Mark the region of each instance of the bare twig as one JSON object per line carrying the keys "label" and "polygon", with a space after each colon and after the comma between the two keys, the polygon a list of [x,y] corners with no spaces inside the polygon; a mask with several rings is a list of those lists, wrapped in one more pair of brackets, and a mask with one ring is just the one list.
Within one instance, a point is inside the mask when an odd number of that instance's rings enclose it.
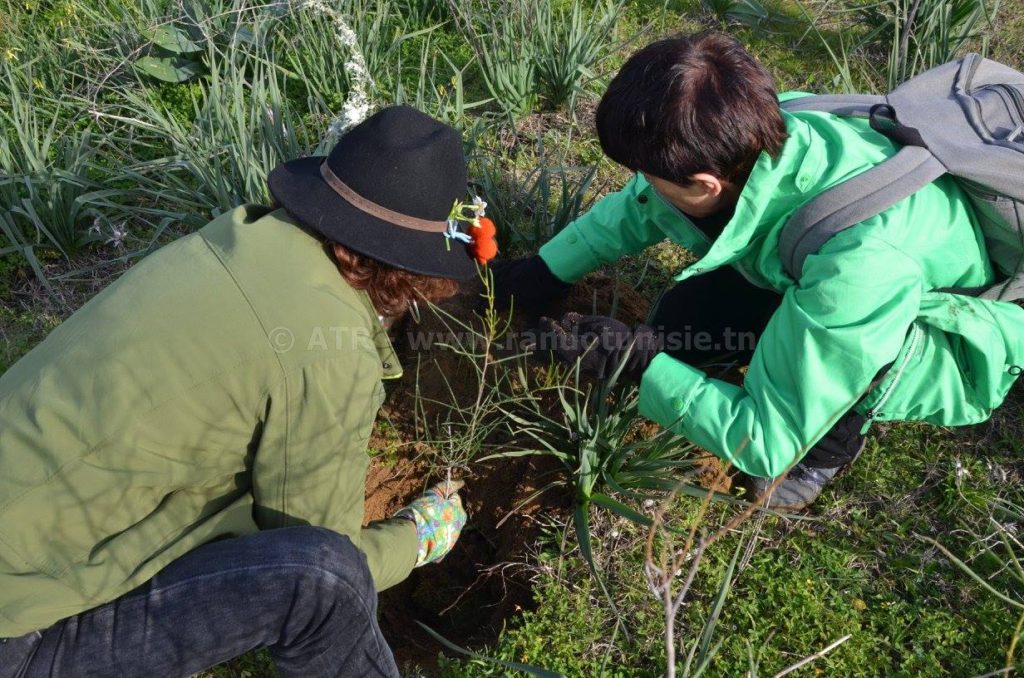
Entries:
{"label": "bare twig", "polygon": [[776,674],[773,678],[780,678],[816,660],[821,658],[847,641],[852,637],[852,634],[848,634],[834,642],[822,650],[805,658]]}

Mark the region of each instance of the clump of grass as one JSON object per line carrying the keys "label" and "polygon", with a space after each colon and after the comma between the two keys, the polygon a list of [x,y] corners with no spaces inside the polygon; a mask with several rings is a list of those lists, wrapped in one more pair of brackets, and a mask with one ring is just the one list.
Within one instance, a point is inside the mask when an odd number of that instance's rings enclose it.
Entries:
{"label": "clump of grass", "polygon": [[317,136],[296,113],[283,92],[280,77],[270,66],[253,63],[251,74],[233,63],[221,71],[214,57],[209,85],[192,99],[194,120],[185,124],[158,104],[141,95],[130,93],[125,97],[133,110],[123,119],[140,134],[162,136],[174,155],[137,165],[132,169],[148,179],[148,185],[154,192],[161,191],[173,198],[183,211],[215,215],[247,202],[266,203],[269,199],[266,180],[271,170],[282,162],[305,155]]}
{"label": "clump of grass", "polygon": [[[416,427],[425,442],[435,450],[437,465],[442,472],[450,474],[454,469],[465,469],[485,451],[492,449],[497,435],[510,430],[504,411],[521,397],[513,380],[517,365],[525,356],[510,336],[511,320],[497,311],[494,306],[493,279],[488,269],[481,269],[480,275],[483,286],[481,312],[468,319],[462,319],[434,304],[428,307],[439,323],[441,334],[410,329],[410,347],[421,349],[420,342],[429,342],[429,349],[442,351],[450,359],[440,364],[435,356],[432,371],[443,384],[442,398],[424,396],[419,389],[419,377],[423,371],[423,364],[417,364]],[[433,417],[427,409],[436,411]],[[505,347],[506,340],[513,345]]]}
{"label": "clump of grass", "polygon": [[168,223],[178,218],[180,214],[149,201],[145,191],[134,185],[125,185],[128,174],[120,167],[110,162],[111,149],[124,141],[112,132],[95,129],[94,121],[79,115],[74,101],[51,98],[34,75],[33,64],[0,61],[0,76],[7,106],[0,106],[0,219],[0,256],[15,252],[23,256],[39,279],[49,285],[40,259],[53,252],[69,261],[90,244],[109,241],[121,247],[128,221],[142,222],[156,228],[154,240]]}
{"label": "clump of grass", "polygon": [[[268,203],[267,179],[271,170],[282,162],[308,154],[326,132],[315,124],[330,116],[328,111],[319,110],[320,116],[305,117],[286,93],[291,80],[306,86],[306,91],[316,91],[301,75],[287,72],[275,65],[275,53],[266,36],[278,18],[264,14],[250,25],[256,38],[249,53],[222,49],[212,37],[205,42],[207,51],[204,60],[210,71],[201,90],[188,92],[192,110],[185,122],[148,94],[145,87],[124,91],[122,109],[115,117],[130,128],[136,136],[169,146],[171,155],[131,166],[149,190],[176,204],[182,212],[213,216],[246,202]],[[309,105],[316,106],[324,101],[310,97]],[[331,49],[327,44],[319,44],[324,50]]]}
{"label": "clump of grass", "polygon": [[478,151],[472,158],[473,176],[488,203],[488,209],[497,223],[503,226],[498,236],[500,250],[507,253],[515,249],[534,250],[562,230],[589,208],[599,190],[595,185],[598,169],[596,164],[579,166],[558,161],[547,154],[545,141],[541,136],[536,143],[536,161],[529,169],[523,170],[484,150]]}
{"label": "clump of grass", "polygon": [[542,98],[548,108],[566,107],[572,111],[577,96],[583,91],[585,83],[597,77],[592,68],[608,55],[615,28],[622,13],[626,0],[606,0],[596,3],[594,10],[586,13],[581,2],[573,2],[567,7],[553,8],[552,3],[542,1],[536,5],[537,74]]}
{"label": "clump of grass", "polygon": [[727,23],[735,23],[752,28],[761,29],[768,28],[774,25],[791,23],[791,19],[783,13],[771,9],[758,0],[702,0],[703,6],[720,21]]}
{"label": "clump of grass", "polygon": [[593,68],[610,53],[616,27],[626,0],[602,0],[589,9],[579,0],[556,6],[545,0],[512,0],[505,2],[483,0],[468,4],[448,0],[452,11],[476,55],[485,84],[503,116],[512,122],[533,112],[539,102],[545,109],[572,108],[578,94],[583,91],[585,84],[596,77]]}
{"label": "clump of grass", "polygon": [[643,525],[650,524],[650,519],[607,493],[616,493],[628,500],[641,501],[668,492],[678,485],[680,476],[695,468],[693,445],[665,429],[652,436],[644,436],[638,430],[645,421],[638,413],[638,390],[634,387],[616,388],[617,374],[595,385],[583,383],[577,367],[567,381],[554,385],[557,402],[554,413],[549,411],[550,404],[543,398],[534,396],[522,400],[518,409],[508,414],[516,424],[518,433],[527,437],[534,445],[497,456],[550,455],[562,462],[569,474],[568,478],[556,479],[540,490],[537,494],[557,488],[571,487],[575,497],[574,524],[583,555],[593,565],[589,525],[591,505],[596,505]]}
{"label": "clump of grass", "polygon": [[449,0],[453,14],[458,17],[460,27],[475,52],[486,88],[504,116],[512,121],[532,113],[537,103],[537,59],[529,4],[533,0],[512,0],[506,3],[487,0],[479,7]]}
{"label": "clump of grass", "polygon": [[[970,48],[985,52],[994,27],[992,21],[1002,0],[885,0],[857,7],[831,10],[826,7],[814,18],[801,3],[801,10],[809,25],[808,33],[813,33],[830,56],[837,70],[834,89],[844,92],[854,92],[860,90],[889,91],[916,75],[959,57]],[[845,31],[839,31],[834,39],[827,37],[817,26],[824,20],[842,25],[849,23],[851,15],[856,19],[857,29],[844,36]]]}
{"label": "clump of grass", "polygon": [[969,44],[979,43],[984,51],[992,27],[992,19],[998,10],[999,0],[890,0],[886,2],[866,6],[860,13],[861,21],[871,30],[863,41],[866,45],[881,49],[887,56],[885,64],[886,87],[892,89],[913,76],[954,59],[964,51]]}

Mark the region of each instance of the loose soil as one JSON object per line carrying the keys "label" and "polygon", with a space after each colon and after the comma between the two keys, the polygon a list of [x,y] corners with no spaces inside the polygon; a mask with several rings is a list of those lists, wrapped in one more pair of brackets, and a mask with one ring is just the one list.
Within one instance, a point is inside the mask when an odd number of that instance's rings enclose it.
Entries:
{"label": "loose soil", "polygon": [[[540,515],[568,517],[572,498],[567,491],[553,490],[531,499],[531,495],[565,472],[557,460],[545,456],[476,462],[455,474],[467,483],[462,495],[470,519],[455,549],[440,563],[415,569],[407,580],[380,596],[380,625],[399,661],[431,668],[442,648],[415,623],[420,621],[459,645],[473,647],[493,642],[510,616],[531,606],[529,552],[541,533]],[[375,432],[369,447],[389,451],[374,458],[367,477],[366,521],[386,518],[421,494],[428,485],[441,480],[431,448],[417,441],[415,406],[417,391],[422,399],[473,404],[477,387],[467,360],[440,346],[412,348],[407,338],[410,328],[407,324],[392,328],[395,346],[405,370],[402,378],[391,385],[380,416],[398,431],[398,439]],[[604,274],[593,274],[576,285],[569,298],[551,312],[556,316],[571,309],[583,313],[612,314],[632,326],[645,320],[650,303],[642,294]],[[440,306],[459,320],[471,319],[480,302],[479,289],[468,289]],[[440,319],[424,309],[414,331],[440,336],[447,328]],[[527,329],[528,319],[515,318],[513,331]],[[714,462],[708,461],[707,478],[716,476]]]}

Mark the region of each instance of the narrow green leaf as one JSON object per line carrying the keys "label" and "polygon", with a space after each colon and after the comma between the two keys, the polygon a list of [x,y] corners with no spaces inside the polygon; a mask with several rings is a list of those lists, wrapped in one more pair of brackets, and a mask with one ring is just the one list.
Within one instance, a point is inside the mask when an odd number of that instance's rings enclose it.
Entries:
{"label": "narrow green leaf", "polygon": [[180,57],[162,58],[147,56],[141,58],[135,62],[136,70],[145,75],[164,82],[175,83],[185,82],[204,73],[206,69],[201,62]]}
{"label": "narrow green leaf", "polygon": [[735,552],[725,573],[714,606],[702,632],[697,653],[698,665],[696,675],[700,675],[708,666],[718,647],[712,648],[711,643],[718,620],[723,609],[726,598],[731,589],[736,566],[746,541],[742,539],[738,542]]}
{"label": "narrow green leaf", "polygon": [[592,502],[617,514],[635,523],[646,526],[650,526],[653,523],[651,518],[633,509],[621,502],[609,496],[599,493],[595,493],[590,496]]}
{"label": "narrow green leaf", "polygon": [[574,525],[581,552],[584,558],[590,567],[593,573],[597,573],[595,562],[593,558],[591,538],[589,523],[589,504],[578,501],[574,513]]}
{"label": "narrow green leaf", "polygon": [[203,48],[191,40],[183,30],[170,25],[163,25],[143,32],[143,36],[162,49],[177,55],[201,52]]}
{"label": "narrow green leaf", "polygon": [[415,622],[422,628],[435,640],[450,650],[470,657],[474,659],[495,665],[502,666],[540,678],[566,678],[563,674],[531,665],[514,662],[509,662],[489,657],[456,645],[442,636],[431,628],[421,622]]}
{"label": "narrow green leaf", "polygon": [[551,450],[517,450],[513,451],[496,453],[479,458],[475,461],[481,462],[504,458],[515,458],[527,456],[554,456],[564,461],[568,460],[569,456],[563,453]]}

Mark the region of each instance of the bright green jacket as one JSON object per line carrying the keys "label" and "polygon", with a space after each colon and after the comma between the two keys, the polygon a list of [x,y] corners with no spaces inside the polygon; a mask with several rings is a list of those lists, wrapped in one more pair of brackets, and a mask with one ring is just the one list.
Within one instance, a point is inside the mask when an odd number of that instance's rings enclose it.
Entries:
{"label": "bright green jacket", "polygon": [[381,380],[401,374],[390,344],[366,295],[345,283],[319,241],[291,222],[285,212],[244,205],[144,259],[58,327],[0,378],[0,637],[22,635],[111,600],[145,582],[171,562],[208,541],[289,525],[319,525],[349,536],[365,554],[379,590],[406,578],[417,558],[417,535],[410,521],[381,522],[363,529],[367,442],[384,393]]}
{"label": "bright green jacket", "polygon": [[[676,276],[678,281],[730,264],[756,285],[782,292],[782,301],[757,346],[742,387],[707,377],[704,373],[665,354],[658,354],[644,373],[640,389],[640,412],[754,476],[776,476],[825,434],[836,419],[852,407],[872,420],[921,420],[954,426],[984,421],[1002,401],[1024,362],[1024,310],[1015,305],[934,291],[941,288],[982,286],[993,282],[993,271],[967,198],[951,178],[943,178],[882,213],[834,237],[806,261],[799,283],[785,273],[778,250],[779,233],[790,215],[813,196],[893,155],[898,148],[863,122],[810,112],[784,115],[789,137],[777,159],[761,155],[742,191],[733,217],[712,243],[684,215],[664,201],[639,174],[622,190],[606,197],[542,248],[540,254],[557,277],[569,283],[598,267],[667,238],[695,252],[701,258]],[[880,370],[892,362],[881,382],[873,385]],[[685,319],[698,330],[700,319]]]}

